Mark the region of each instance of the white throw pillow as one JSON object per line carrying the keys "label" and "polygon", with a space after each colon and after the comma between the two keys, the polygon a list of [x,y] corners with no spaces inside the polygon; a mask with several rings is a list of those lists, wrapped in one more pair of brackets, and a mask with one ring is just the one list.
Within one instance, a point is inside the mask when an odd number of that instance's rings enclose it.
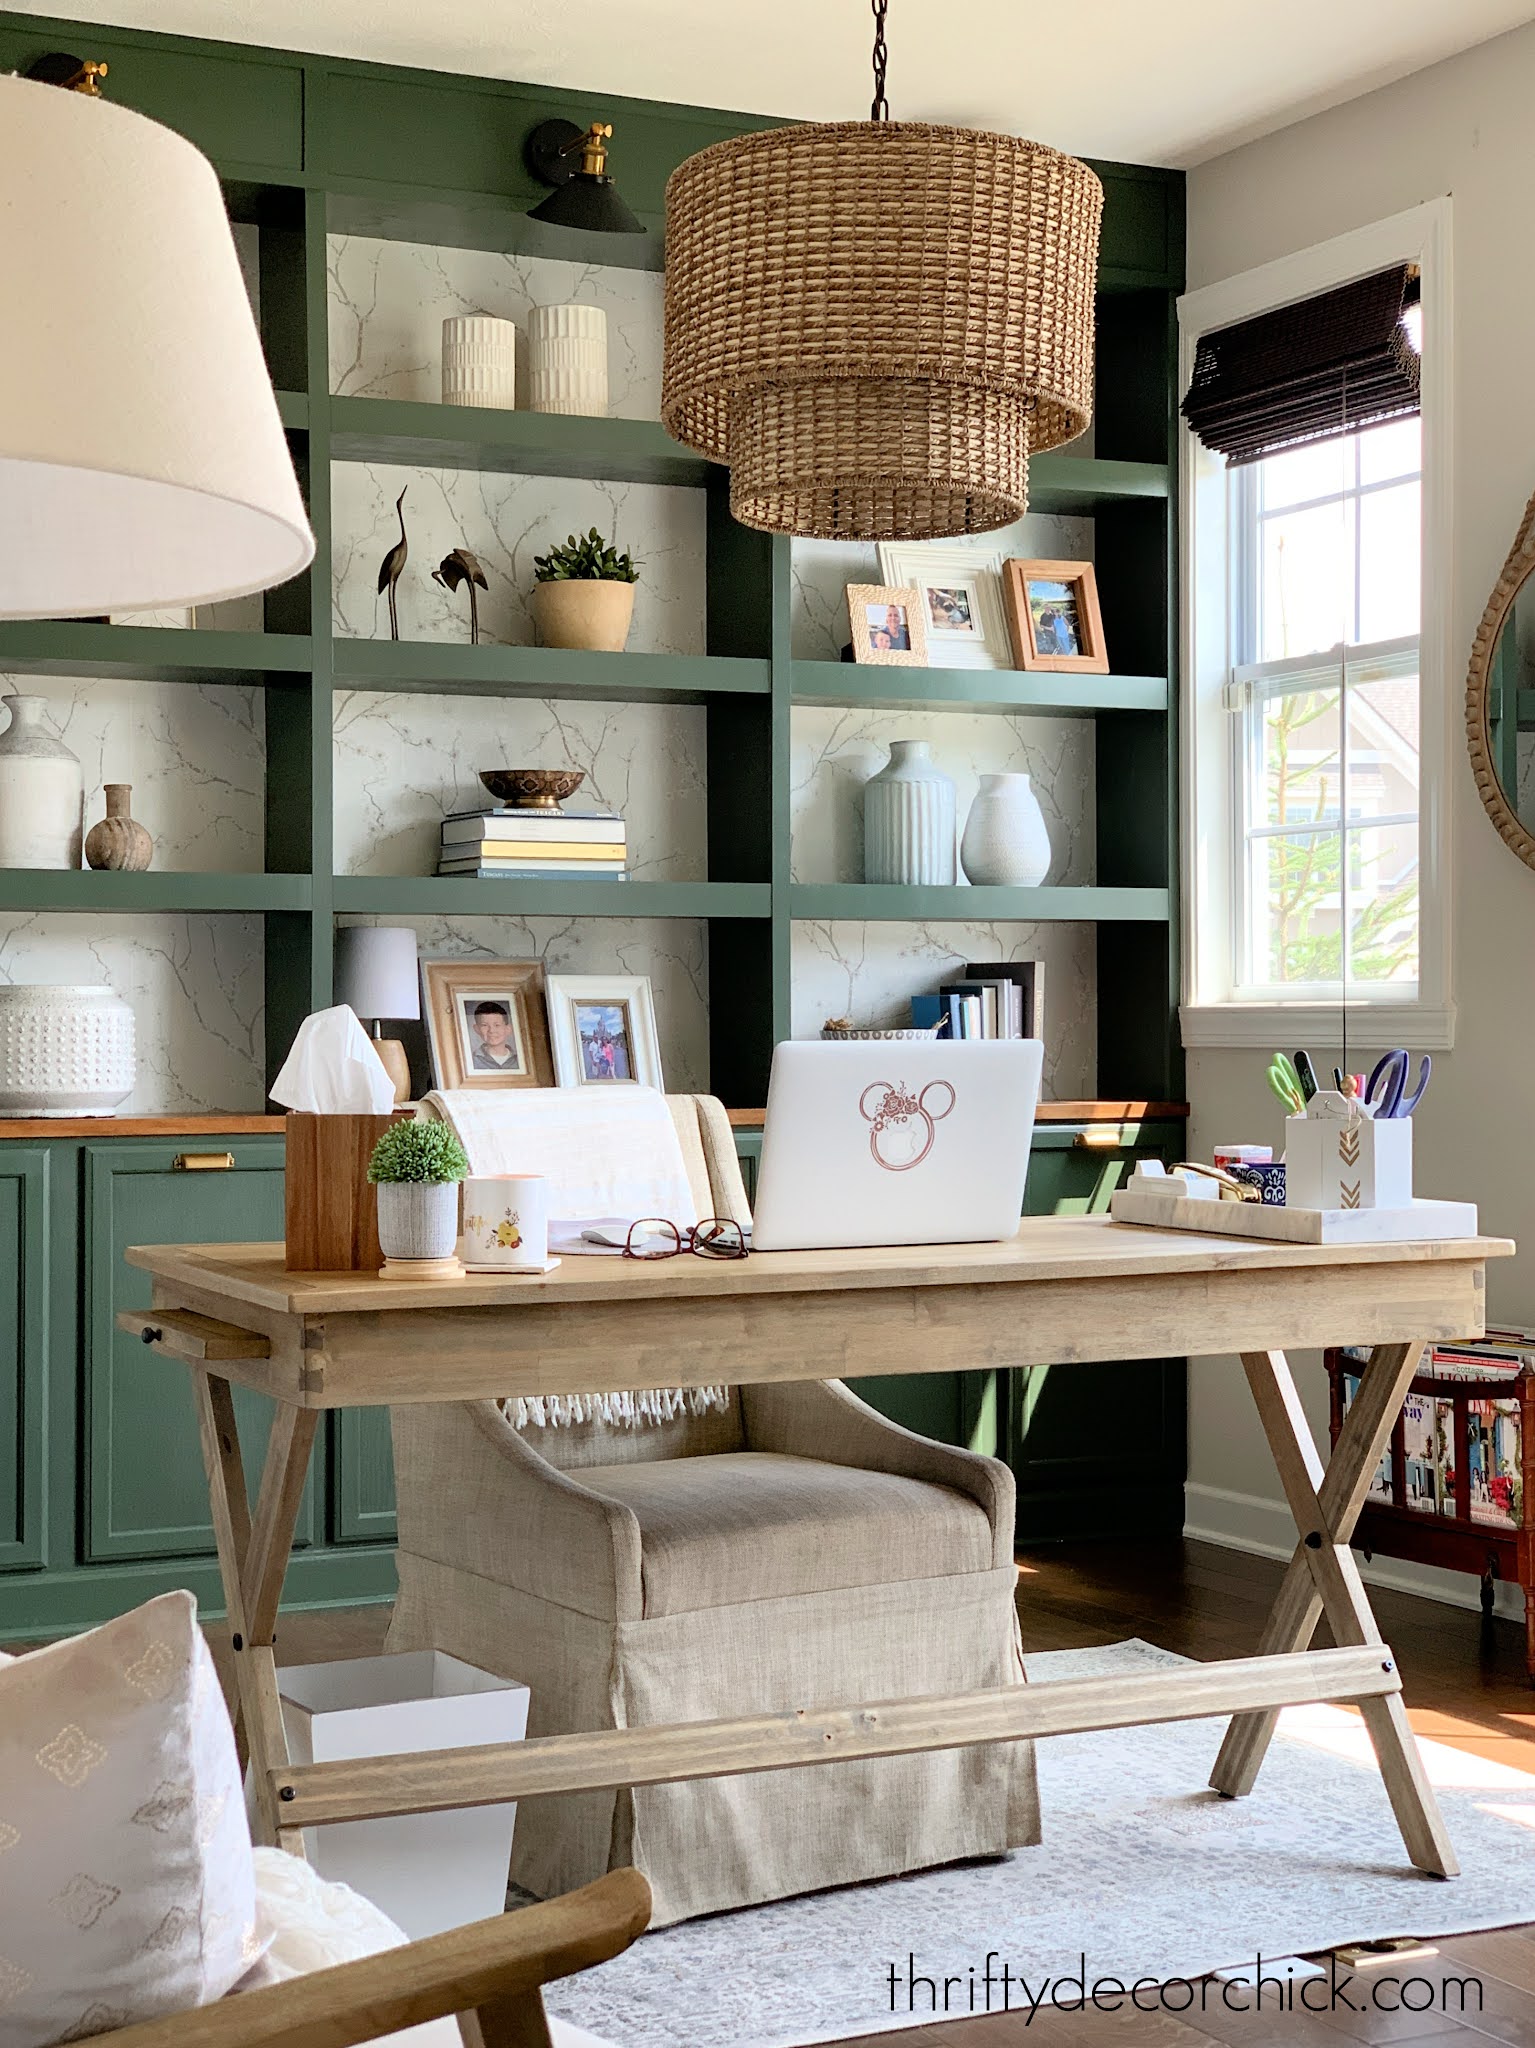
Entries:
{"label": "white throw pillow", "polygon": [[222,1998],[258,1958],[253,1864],[232,1730],[191,1594],[175,1591],[91,1632],[19,1658],[0,1660],[0,2039],[7,2048],[48,2048]]}

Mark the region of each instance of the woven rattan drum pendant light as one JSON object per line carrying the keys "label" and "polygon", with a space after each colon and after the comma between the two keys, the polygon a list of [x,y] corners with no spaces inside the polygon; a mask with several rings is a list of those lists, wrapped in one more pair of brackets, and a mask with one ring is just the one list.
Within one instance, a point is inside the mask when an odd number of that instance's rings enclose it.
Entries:
{"label": "woven rattan drum pendant light", "polygon": [[715,144],[682,163],[667,184],[663,421],[676,440],[731,468],[731,512],[744,525],[787,534],[850,539],[931,538],[997,529],[1026,511],[1029,456],[1077,437],[1091,419],[1094,296],[1103,189],[1093,171],[1064,153],[1007,135],[889,119],[884,93],[886,0],[875,0],[875,98],[870,121],[780,127]]}

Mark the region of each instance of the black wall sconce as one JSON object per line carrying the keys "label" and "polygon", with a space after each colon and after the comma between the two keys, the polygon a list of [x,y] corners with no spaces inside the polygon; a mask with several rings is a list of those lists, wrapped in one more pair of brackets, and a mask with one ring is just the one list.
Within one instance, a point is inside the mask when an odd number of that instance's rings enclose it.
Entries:
{"label": "black wall sconce", "polygon": [[612,134],[612,125],[594,122],[585,130],[564,119],[549,119],[533,129],[524,146],[525,163],[540,181],[555,188],[548,197],[528,211],[531,218],[558,226],[600,233],[646,233],[645,228],[621,198],[606,171],[606,154]]}

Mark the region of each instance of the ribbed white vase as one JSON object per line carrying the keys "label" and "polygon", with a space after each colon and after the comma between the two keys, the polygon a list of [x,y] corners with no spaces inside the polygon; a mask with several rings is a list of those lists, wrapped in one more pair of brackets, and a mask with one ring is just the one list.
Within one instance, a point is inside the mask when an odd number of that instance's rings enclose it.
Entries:
{"label": "ribbed white vase", "polygon": [[0,985],[0,1117],[108,1116],[133,1089],[135,1077],[134,1015],[130,1006],[105,985]]}
{"label": "ribbed white vase", "polygon": [[920,886],[950,886],[956,881],[955,841],[956,804],[954,783],[930,760],[928,742],[917,740],[891,741],[889,763],[864,785],[865,881]]}
{"label": "ribbed white vase", "polygon": [[81,866],[83,810],[83,779],[80,761],[69,748],[46,731],[41,723],[47,699],[15,692],[1,699],[10,713],[10,723],[0,735],[0,868],[77,869]]}
{"label": "ribbed white vase", "polygon": [[601,308],[579,304],[533,307],[527,316],[530,351],[530,404],[534,412],[606,416],[608,411],[607,316]]}
{"label": "ribbed white vase", "polygon": [[515,409],[516,327],[511,321],[480,313],[446,318],[442,324],[442,400],[444,404],[486,408]]}
{"label": "ribbed white vase", "polygon": [[1050,866],[1051,848],[1045,821],[1027,773],[982,773],[977,795],[968,814],[959,854],[966,876],[973,885],[1033,887],[1043,882]]}

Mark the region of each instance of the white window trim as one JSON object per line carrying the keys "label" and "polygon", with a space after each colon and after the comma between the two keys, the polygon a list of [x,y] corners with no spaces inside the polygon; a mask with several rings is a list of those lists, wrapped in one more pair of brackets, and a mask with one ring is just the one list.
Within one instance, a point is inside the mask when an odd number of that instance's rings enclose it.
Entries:
{"label": "white window trim", "polygon": [[[1442,1051],[1453,1045],[1455,1012],[1452,994],[1450,779],[1456,756],[1452,670],[1452,360],[1451,202],[1447,196],[1189,294],[1179,300],[1181,389],[1188,389],[1199,336],[1406,261],[1420,267],[1422,297],[1422,527],[1420,869],[1420,973],[1415,997],[1350,995],[1349,1022],[1355,1041]],[[1341,1007],[1337,1000],[1238,1001],[1232,998],[1234,912],[1231,887],[1232,802],[1229,717],[1222,705],[1229,676],[1229,566],[1226,464],[1204,449],[1184,423],[1180,435],[1181,728],[1180,792],[1184,823],[1181,878],[1184,942],[1181,1020],[1184,1047],[1264,1047],[1337,1043]]]}

